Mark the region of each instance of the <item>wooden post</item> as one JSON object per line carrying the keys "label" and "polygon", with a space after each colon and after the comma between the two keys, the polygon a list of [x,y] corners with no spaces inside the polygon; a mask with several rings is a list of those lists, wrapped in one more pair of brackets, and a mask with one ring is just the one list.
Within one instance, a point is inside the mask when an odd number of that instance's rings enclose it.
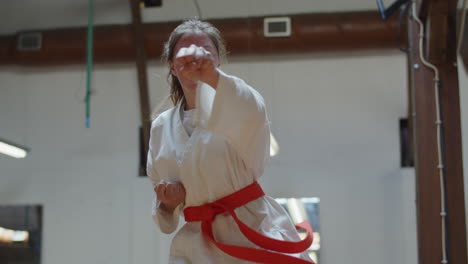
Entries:
{"label": "wooden post", "polygon": [[[418,12],[426,27],[423,49],[423,54],[439,69],[440,77],[440,103],[442,107],[443,137],[443,145],[445,173],[446,210],[448,214],[446,219],[448,264],[467,264],[467,253],[462,159],[460,114],[458,76],[456,65],[456,25],[455,21],[456,1],[452,0],[419,0],[417,5],[424,8]],[[409,72],[414,113],[413,121],[414,130],[416,180],[417,217],[418,229],[418,251],[420,264],[437,264],[442,262],[441,201],[441,185],[438,170],[436,113],[434,79],[434,72],[423,65],[419,57],[419,27],[413,19],[409,18],[408,24],[409,56]]]}
{"label": "wooden post", "polygon": [[440,90],[445,146],[446,188],[447,208],[448,214],[447,219],[448,250],[449,264],[464,264],[468,263],[467,250],[464,190],[462,144],[461,121],[458,71],[457,66],[457,55],[456,18],[457,0],[439,0],[434,2],[430,11],[430,17],[436,17],[440,16],[444,17],[441,21],[442,26],[432,29],[430,43],[439,40],[442,42],[440,60],[436,60],[436,64],[440,71],[440,77],[441,85]]}
{"label": "wooden post", "polygon": [[[140,8],[138,0],[130,0],[131,11],[132,15],[132,26],[134,34],[135,50],[135,58],[137,67],[138,81],[140,104],[140,112],[142,127],[144,154],[148,153],[148,146],[149,142],[151,125],[149,96],[148,87],[147,72],[146,55],[144,43],[144,30],[141,21],[141,15]],[[145,169],[141,168],[140,175],[146,175]]]}
{"label": "wooden post", "polygon": [[441,259],[441,230],[440,207],[440,188],[437,167],[437,163],[436,128],[435,123],[436,117],[434,104],[433,79],[434,77],[430,69],[424,67],[419,57],[419,50],[418,41],[419,28],[415,20],[409,19],[408,25],[409,55],[409,74],[411,85],[413,108],[412,124],[413,124],[416,177],[417,224],[418,240],[418,252],[420,264],[431,264],[440,263]]}

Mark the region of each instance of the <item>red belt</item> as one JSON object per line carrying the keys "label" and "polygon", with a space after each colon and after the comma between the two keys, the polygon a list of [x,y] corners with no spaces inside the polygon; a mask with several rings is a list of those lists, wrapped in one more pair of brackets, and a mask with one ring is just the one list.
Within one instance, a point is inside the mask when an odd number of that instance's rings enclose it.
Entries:
{"label": "red belt", "polygon": [[[254,183],[236,192],[211,203],[193,207],[189,207],[184,210],[184,214],[186,222],[201,221],[201,227],[203,236],[214,244],[221,250],[227,254],[237,258],[258,263],[273,264],[311,264],[312,262],[281,253],[299,253],[308,249],[312,243],[312,231],[309,224],[307,228],[299,223],[295,228],[304,228],[307,232],[307,236],[304,240],[295,242],[272,239],[255,231],[239,220],[234,210],[235,209],[261,197],[265,195],[258,182]],[[212,227],[212,223],[216,215],[225,212],[229,213],[235,221],[245,237],[255,244],[264,249],[251,248],[220,243],[214,239]]]}

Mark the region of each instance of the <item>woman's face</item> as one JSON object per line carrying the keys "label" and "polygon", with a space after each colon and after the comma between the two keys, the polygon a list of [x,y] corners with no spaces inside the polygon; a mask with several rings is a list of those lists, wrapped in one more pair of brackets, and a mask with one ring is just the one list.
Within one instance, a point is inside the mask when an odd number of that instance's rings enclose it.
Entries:
{"label": "woman's face", "polygon": [[[213,55],[214,61],[213,60],[215,67],[219,66],[219,59],[216,48],[209,36],[202,32],[196,32],[192,33],[186,33],[179,39],[174,48],[173,55],[173,59],[181,48],[189,48],[192,44],[197,46],[202,47]],[[171,72],[176,76],[181,84],[185,97],[189,94],[195,95],[196,90],[197,86],[197,82],[188,79],[178,74],[178,70],[174,68],[174,63],[170,60],[169,64]]]}

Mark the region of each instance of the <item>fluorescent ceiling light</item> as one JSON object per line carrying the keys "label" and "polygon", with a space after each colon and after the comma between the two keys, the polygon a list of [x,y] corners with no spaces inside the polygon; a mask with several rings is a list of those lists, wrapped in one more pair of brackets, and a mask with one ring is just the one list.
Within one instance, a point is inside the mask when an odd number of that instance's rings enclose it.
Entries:
{"label": "fluorescent ceiling light", "polygon": [[15,232],[12,238],[12,242],[24,242],[28,241],[29,237],[29,232],[25,231],[15,231]]}
{"label": "fluorescent ceiling light", "polygon": [[2,227],[0,227],[0,242],[6,243],[21,242],[27,242],[29,239],[29,233],[28,231],[16,230],[7,229]]}
{"label": "fluorescent ceiling light", "polygon": [[0,153],[16,158],[25,158],[27,154],[28,150],[26,148],[20,147],[11,143],[8,143],[3,140],[0,140]]}

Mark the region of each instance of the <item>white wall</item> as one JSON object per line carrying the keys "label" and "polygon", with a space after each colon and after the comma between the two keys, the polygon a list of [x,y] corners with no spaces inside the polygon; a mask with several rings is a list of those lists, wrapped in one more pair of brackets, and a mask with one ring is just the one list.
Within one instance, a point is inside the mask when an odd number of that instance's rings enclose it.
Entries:
{"label": "white wall", "polygon": [[[222,68],[227,72],[240,76],[260,90],[267,102],[274,133],[281,147],[280,155],[272,159],[262,183],[269,194],[276,197],[317,196],[321,198],[320,213],[322,240],[321,263],[416,263],[416,249],[414,215],[414,171],[399,169],[399,150],[398,119],[406,115],[406,60],[402,54],[394,52],[349,55],[341,54],[272,57],[236,58]],[[32,148],[30,155],[22,161],[0,155],[0,200],[2,204],[43,204],[44,210],[43,264],[110,263],[119,264],[166,263],[170,237],[160,234],[150,219],[151,187],[147,179],[137,177],[139,112],[136,73],[133,65],[113,66],[97,66],[94,75],[91,111],[92,122],[90,130],[84,127],[85,68],[79,67],[35,69],[13,68],[0,68],[0,136]],[[149,72],[153,106],[166,94],[165,72],[160,65],[150,65]]]}
{"label": "white wall", "polygon": [[[416,247],[414,239],[407,240],[404,234],[398,231],[404,227],[416,234],[411,225],[413,215],[408,215],[408,208],[414,208],[411,190],[405,184],[414,180],[414,173],[403,171],[399,168],[399,139],[398,132],[399,118],[406,116],[406,69],[404,56],[398,53],[345,56],[319,56],[273,59],[240,67],[242,75],[262,91],[269,103],[273,130],[281,147],[280,156],[272,161],[263,182],[270,194],[280,197],[301,196],[317,196],[321,198],[320,213],[323,242],[322,259],[324,263],[414,263],[415,256],[405,251]],[[238,71],[234,65],[231,71]]]}
{"label": "white wall", "polygon": [[0,133],[3,137],[30,147],[32,151],[26,160],[15,160],[1,155],[0,160],[1,173],[0,186],[0,201],[4,204],[12,204],[39,203],[44,205],[44,248],[43,263],[86,263],[131,263],[132,235],[132,213],[133,183],[136,179],[137,150],[138,110],[134,71],[128,67],[97,69],[94,76],[95,94],[92,100],[92,129],[84,128],[84,99],[85,79],[84,68],[75,68],[34,70],[6,69],[1,70],[1,124]]}

